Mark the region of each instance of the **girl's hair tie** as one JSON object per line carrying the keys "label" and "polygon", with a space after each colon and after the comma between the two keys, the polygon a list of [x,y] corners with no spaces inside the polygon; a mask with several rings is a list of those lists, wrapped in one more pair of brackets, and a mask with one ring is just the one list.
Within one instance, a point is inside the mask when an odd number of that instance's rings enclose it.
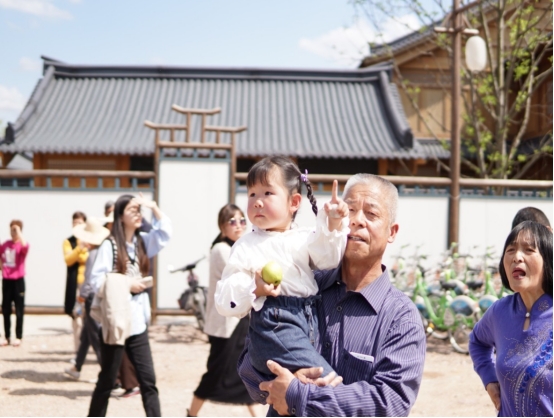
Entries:
{"label": "girl's hair tie", "polygon": [[308,171],[306,168],[305,173],[306,174],[300,174],[300,178],[302,182],[307,183],[308,183]]}

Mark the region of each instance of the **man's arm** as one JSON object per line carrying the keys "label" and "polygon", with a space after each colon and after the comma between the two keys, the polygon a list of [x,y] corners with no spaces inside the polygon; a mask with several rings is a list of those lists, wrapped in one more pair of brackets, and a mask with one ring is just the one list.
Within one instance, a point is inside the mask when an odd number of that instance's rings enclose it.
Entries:
{"label": "man's arm", "polygon": [[302,384],[298,379],[293,379],[286,392],[286,401],[289,413],[298,416],[407,416],[416,399],[422,377],[425,356],[426,340],[421,322],[410,309],[405,316],[404,321],[392,327],[385,342],[380,348],[380,352],[374,365],[375,371],[371,380],[337,386],[336,388]]}

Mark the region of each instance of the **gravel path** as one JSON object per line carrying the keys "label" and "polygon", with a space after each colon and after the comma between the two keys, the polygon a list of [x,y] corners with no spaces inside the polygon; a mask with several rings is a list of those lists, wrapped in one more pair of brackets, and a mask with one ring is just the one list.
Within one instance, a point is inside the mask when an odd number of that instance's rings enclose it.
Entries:
{"label": "gravel path", "polygon": [[[51,317],[34,317],[31,321],[40,332],[27,332],[22,346],[18,348],[6,347],[0,348],[0,416],[86,416],[91,395],[99,368],[91,351],[84,366],[79,381],[71,380],[62,374],[63,369],[70,366],[69,361],[73,356],[69,318]],[[192,398],[192,394],[205,370],[205,365],[209,349],[206,336],[197,331],[189,318],[160,318],[159,324],[149,329],[163,416],[184,416]],[[411,412],[411,416],[496,416],[495,412],[477,376],[473,371],[469,357],[453,353],[449,345],[441,341],[429,341],[423,382],[417,402]],[[108,409],[108,416],[144,416],[140,395],[125,399],[111,399]],[[207,402],[199,414],[203,416],[248,416],[248,410],[243,406],[231,406]],[[259,416],[265,415],[265,407],[258,406]]]}

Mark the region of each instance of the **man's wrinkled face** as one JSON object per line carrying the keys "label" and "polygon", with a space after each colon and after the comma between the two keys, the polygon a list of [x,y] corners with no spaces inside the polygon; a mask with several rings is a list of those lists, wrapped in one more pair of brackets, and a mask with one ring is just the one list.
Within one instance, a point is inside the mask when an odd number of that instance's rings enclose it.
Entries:
{"label": "man's wrinkled face", "polygon": [[392,243],[398,230],[398,224],[390,222],[390,217],[387,202],[388,196],[379,185],[356,184],[350,188],[344,198],[349,208],[349,222],[350,232],[345,253],[345,258],[350,261],[365,260],[372,262],[382,257],[388,243]]}

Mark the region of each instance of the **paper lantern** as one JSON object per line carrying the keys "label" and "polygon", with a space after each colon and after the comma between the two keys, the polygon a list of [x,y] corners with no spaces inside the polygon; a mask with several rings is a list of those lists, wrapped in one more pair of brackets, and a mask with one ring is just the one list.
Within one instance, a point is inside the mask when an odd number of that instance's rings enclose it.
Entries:
{"label": "paper lantern", "polygon": [[465,49],[466,65],[470,71],[481,71],[486,68],[487,62],[486,42],[479,36],[471,36],[467,41]]}

